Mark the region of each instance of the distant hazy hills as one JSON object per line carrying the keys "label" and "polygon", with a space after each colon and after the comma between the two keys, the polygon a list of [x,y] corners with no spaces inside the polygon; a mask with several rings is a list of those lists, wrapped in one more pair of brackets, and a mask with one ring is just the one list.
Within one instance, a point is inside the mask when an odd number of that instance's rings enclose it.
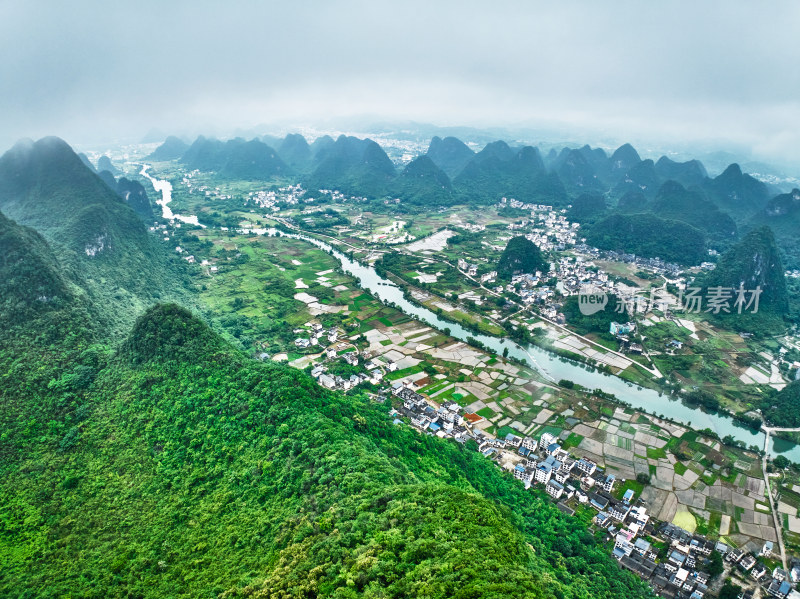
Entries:
{"label": "distant hazy hills", "polygon": [[[398,210],[418,210],[424,207],[463,204],[492,205],[503,197],[559,207],[575,205],[570,216],[586,225],[589,238],[604,238],[614,234],[604,229],[610,224],[630,223],[634,230],[648,231],[662,220],[670,221],[667,230],[679,230],[683,239],[692,239],[690,252],[684,252],[681,262],[700,259],[707,254],[699,246],[723,251],[743,233],[764,223],[773,228],[787,265],[800,268],[800,243],[795,241],[793,231],[800,218],[793,204],[780,196],[771,200],[768,186],[733,164],[713,179],[699,160],[677,162],[663,155],[656,161],[642,158],[633,146],[625,143],[610,154],[598,147],[563,148],[543,156],[535,146],[517,147],[500,140],[488,143],[477,153],[457,137],[432,137],[427,152],[402,168],[395,165],[380,145],[370,140],[341,135],[336,141],[327,135],[309,143],[301,134],[288,134],[284,139],[266,136],[250,141],[235,139],[226,142],[200,137],[189,147],[176,137],[169,138],[151,155],[152,159],[178,159],[190,168],[216,172],[223,177],[266,181],[286,176],[302,182],[312,193],[320,189],[333,189],[351,195],[377,199],[388,197],[402,200]],[[674,249],[648,240],[644,247],[636,243],[626,249],[666,257],[679,255]],[[638,214],[648,214],[646,222],[635,224]],[[596,233],[589,231],[592,226],[600,227]],[[603,198],[589,203],[586,198]]]}
{"label": "distant hazy hills", "polygon": [[200,136],[185,152],[179,160],[189,168],[204,171],[214,171],[224,178],[252,180],[265,180],[277,176],[291,174],[291,170],[273,148],[259,140],[246,141],[240,138],[225,142]]}
{"label": "distant hazy hills", "polygon": [[170,136],[152,153],[148,156],[148,160],[163,161],[178,159],[189,149],[189,146],[182,140],[174,136]]}
{"label": "distant hazy hills", "polygon": [[438,137],[433,137],[427,151],[427,156],[441,169],[451,178],[456,176],[474,156],[474,152],[462,141],[454,137],[446,137],[442,139]]}
{"label": "distant hazy hills", "polygon": [[398,175],[392,162],[380,146],[375,141],[342,135],[333,144],[327,143],[318,149],[314,159],[316,165],[313,171],[305,180],[309,189],[337,189],[347,194],[364,196],[374,198],[388,194],[392,182]]}

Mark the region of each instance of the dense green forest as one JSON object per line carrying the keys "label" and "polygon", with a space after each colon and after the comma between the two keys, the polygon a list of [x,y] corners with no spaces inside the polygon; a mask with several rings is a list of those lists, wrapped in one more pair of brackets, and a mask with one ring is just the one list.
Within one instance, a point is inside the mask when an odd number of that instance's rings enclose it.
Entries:
{"label": "dense green forest", "polygon": [[794,381],[776,393],[766,393],[761,402],[760,408],[765,419],[773,426],[786,427],[796,427],[800,426],[800,381]]}
{"label": "dense green forest", "polygon": [[74,291],[85,298],[86,306],[100,326],[116,334],[125,334],[133,322],[133,317],[154,302],[168,300],[190,301],[183,291],[186,279],[183,261],[166,251],[154,236],[148,233],[146,225],[133,209],[133,202],[126,202],[83,162],[63,140],[50,137],[38,141],[22,140],[0,158],[0,212],[21,224],[33,227],[46,239],[59,259],[65,276],[80,288]]}
{"label": "dense green forest", "polygon": [[453,199],[453,187],[449,178],[428,156],[421,156],[410,162],[394,182],[392,188],[392,194],[405,199],[410,203],[425,206],[450,205]]}
{"label": "dense green forest", "polygon": [[587,315],[580,311],[579,296],[575,295],[566,298],[562,310],[566,320],[578,333],[586,335],[591,334],[613,342],[614,338],[610,333],[610,326],[612,322],[627,322],[628,314],[624,312],[619,312],[620,302],[619,297],[613,294],[607,294],[608,301],[604,308],[593,314]]}
{"label": "dense green forest", "polygon": [[497,264],[497,272],[499,277],[503,279],[510,279],[514,274],[525,273],[534,273],[538,271],[545,273],[549,270],[549,264],[543,255],[539,247],[522,235],[509,240]]}
{"label": "dense green forest", "polygon": [[702,231],[686,223],[662,218],[653,214],[645,213],[631,215],[613,214],[597,222],[587,229],[586,234],[587,243],[601,249],[630,253],[645,257],[658,257],[666,261],[689,265],[699,264],[706,256],[706,239]]}
{"label": "dense green forest", "polygon": [[[229,596],[631,597],[648,595],[638,580],[618,568],[580,522],[562,515],[541,493],[530,493],[475,451],[390,424],[388,406],[324,391],[304,373],[284,366],[259,364],[237,353],[182,307],[164,304],[145,313],[117,353],[84,339],[29,340],[23,356],[3,351],[4,382],[0,548],[0,588],[5,596],[26,596],[25,589],[37,589],[37,596]],[[59,367],[46,363],[46,353],[73,358]]]}
{"label": "dense green forest", "polygon": [[746,292],[760,290],[757,305],[751,293],[746,293],[737,306],[738,292],[733,290],[729,309],[710,313],[712,317],[728,326],[762,335],[777,333],[785,329],[784,318],[790,313],[785,273],[772,231],[765,226],[753,230],[721,256],[715,269],[706,275],[697,279],[695,285],[704,288],[706,296],[712,288],[742,289]]}
{"label": "dense green forest", "polygon": [[712,239],[718,243],[729,245],[735,237],[737,232],[736,224],[731,217],[721,211],[698,190],[687,190],[681,184],[674,181],[667,181],[659,190],[654,201],[649,207],[650,211],[661,217],[684,222],[704,231]]}

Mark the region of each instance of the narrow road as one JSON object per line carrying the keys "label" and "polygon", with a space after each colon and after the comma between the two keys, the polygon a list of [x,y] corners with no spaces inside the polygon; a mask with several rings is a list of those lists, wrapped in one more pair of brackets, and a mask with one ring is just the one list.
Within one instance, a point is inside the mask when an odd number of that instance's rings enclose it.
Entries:
{"label": "narrow road", "polygon": [[769,445],[770,435],[774,432],[800,432],[800,427],[791,428],[769,427],[762,425],[761,429],[765,434],[764,455],[762,459],[762,469],[765,482],[769,506],[772,513],[779,547],[780,549],[783,569],[788,571],[786,553],[782,535],[782,529],[779,515],[777,510],[774,505],[770,482],[767,470],[767,461],[769,454]]}

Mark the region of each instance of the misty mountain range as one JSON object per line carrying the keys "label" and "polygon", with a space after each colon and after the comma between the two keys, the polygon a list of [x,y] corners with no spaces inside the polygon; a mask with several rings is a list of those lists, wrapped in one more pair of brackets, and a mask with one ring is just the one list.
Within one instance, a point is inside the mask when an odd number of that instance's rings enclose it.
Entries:
{"label": "misty mountain range", "polygon": [[668,257],[689,265],[701,261],[708,248],[722,251],[754,227],[764,225],[773,226],[787,267],[800,267],[800,246],[791,233],[800,218],[794,197],[744,172],[735,162],[713,178],[699,160],[677,162],[663,155],[659,160],[643,159],[631,144],[624,144],[611,153],[592,147],[553,149],[543,155],[536,146],[512,146],[501,140],[490,142],[477,152],[455,136],[433,137],[425,153],[398,167],[374,140],[342,135],[335,140],[326,135],[310,142],[295,132],[283,138],[261,136],[248,141],[242,138],[224,141],[200,136],[191,145],[171,136],[148,157],[153,160],[178,160],[189,169],[212,171],[225,178],[270,181],[278,177],[299,181],[313,194],[320,189],[335,189],[349,195],[377,199],[385,197],[401,199],[398,210],[412,213],[429,207],[462,204],[493,205],[503,197],[564,208],[577,203],[585,208],[573,212],[573,218],[583,224],[589,238],[602,241],[624,222],[647,220],[648,227],[634,227],[633,231],[678,230],[694,252],[642,241],[624,249],[652,257]]}

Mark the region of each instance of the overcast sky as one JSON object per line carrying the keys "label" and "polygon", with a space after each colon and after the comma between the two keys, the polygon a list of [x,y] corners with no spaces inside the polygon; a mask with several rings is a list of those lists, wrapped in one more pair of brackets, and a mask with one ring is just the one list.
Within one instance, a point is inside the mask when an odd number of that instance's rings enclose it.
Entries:
{"label": "overcast sky", "polygon": [[800,162],[800,2],[701,1],[671,2],[513,2],[315,1],[260,2],[191,0],[116,2],[0,0],[0,140],[4,148],[18,138],[57,134],[74,143],[140,137],[154,127],[168,133],[213,128],[222,131],[274,122],[318,123],[328,118],[366,114],[387,119],[411,119],[443,125],[526,125],[586,132],[587,142],[601,134],[618,139],[649,139],[666,144],[710,140],[723,149],[746,145],[758,157]]}

